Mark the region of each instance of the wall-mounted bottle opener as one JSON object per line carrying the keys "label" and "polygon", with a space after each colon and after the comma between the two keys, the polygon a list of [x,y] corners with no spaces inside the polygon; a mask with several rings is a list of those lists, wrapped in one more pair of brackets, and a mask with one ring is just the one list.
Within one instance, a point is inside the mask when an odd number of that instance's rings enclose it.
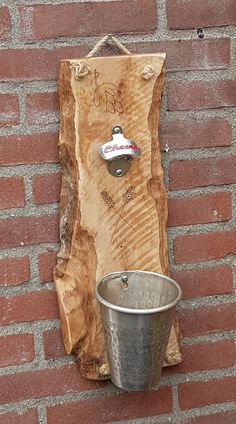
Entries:
{"label": "wall-mounted bottle opener", "polygon": [[141,155],[141,149],[131,140],[125,138],[121,126],[116,125],[112,129],[112,140],[106,143],[99,148],[99,153],[103,159],[107,161],[107,167],[110,174],[116,177],[120,177],[126,174],[130,167],[133,157],[137,157]]}
{"label": "wall-mounted bottle opener", "polygon": [[[109,370],[105,340],[99,306],[92,294],[96,275],[100,277],[120,269],[123,276],[130,270],[148,270],[168,275],[167,240],[166,234],[167,200],[163,179],[163,171],[161,163],[161,153],[157,137],[157,125],[159,121],[161,98],[164,83],[165,53],[137,54],[125,54],[120,56],[116,55],[107,57],[89,57],[77,59],[63,60],[60,66],[60,92],[62,125],[60,131],[60,145],[63,173],[62,184],[60,229],[61,239],[61,249],[54,275],[59,302],[64,341],[67,353],[76,352],[80,369],[84,378],[104,380],[108,378]],[[179,327],[175,318],[171,333],[169,346],[165,354],[165,365],[174,365],[181,361],[179,346]],[[139,148],[131,141],[125,139],[133,139]],[[110,140],[109,144],[101,146]]]}

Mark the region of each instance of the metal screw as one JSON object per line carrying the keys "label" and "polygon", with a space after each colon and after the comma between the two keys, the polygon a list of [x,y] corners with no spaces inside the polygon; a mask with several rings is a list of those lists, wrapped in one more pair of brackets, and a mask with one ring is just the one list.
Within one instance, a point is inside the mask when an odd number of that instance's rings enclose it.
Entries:
{"label": "metal screw", "polygon": [[122,275],[121,279],[122,281],[122,286],[123,290],[127,290],[128,288],[128,276],[126,275]]}
{"label": "metal screw", "polygon": [[115,126],[114,125],[113,130],[112,132],[118,134],[118,133],[122,133],[122,130],[120,126]]}
{"label": "metal screw", "polygon": [[123,175],[123,171],[121,169],[117,169],[116,172],[117,177],[118,176],[122,176]]}
{"label": "metal screw", "polygon": [[197,31],[198,38],[202,39],[203,37],[204,39],[204,33],[202,28],[198,28]]}
{"label": "metal screw", "polygon": [[122,282],[127,282],[128,281],[128,277],[125,273],[123,276],[122,274]]}

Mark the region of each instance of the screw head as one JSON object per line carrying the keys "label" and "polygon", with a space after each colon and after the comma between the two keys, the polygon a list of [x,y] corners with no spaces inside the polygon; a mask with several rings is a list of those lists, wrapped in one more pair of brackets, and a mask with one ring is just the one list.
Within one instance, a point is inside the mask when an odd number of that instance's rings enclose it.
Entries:
{"label": "screw head", "polygon": [[126,275],[122,275],[121,279],[122,281],[122,282],[121,286],[123,290],[127,290],[129,286],[128,281],[128,276]]}
{"label": "screw head", "polygon": [[112,129],[112,133],[115,134],[117,134],[122,133],[122,129],[121,126],[117,125],[115,125]]}
{"label": "screw head", "polygon": [[203,37],[204,39],[204,32],[202,28],[198,28],[197,30],[197,34],[198,38],[202,39]]}
{"label": "screw head", "polygon": [[117,177],[118,176],[122,176],[123,175],[123,171],[121,169],[117,169],[116,172]]}

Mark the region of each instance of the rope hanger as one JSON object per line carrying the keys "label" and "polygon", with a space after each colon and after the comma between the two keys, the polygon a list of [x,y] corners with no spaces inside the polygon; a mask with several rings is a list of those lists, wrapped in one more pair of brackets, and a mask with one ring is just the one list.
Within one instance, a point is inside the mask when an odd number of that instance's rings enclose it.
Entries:
{"label": "rope hanger", "polygon": [[[107,44],[109,45],[112,43],[123,53],[126,55],[131,55],[131,53],[117,38],[110,34],[108,34],[101,39],[87,55],[86,57],[94,57],[101,49],[101,48]],[[71,66],[74,68],[75,72],[74,76],[76,80],[80,80],[91,72],[90,67],[89,65],[81,61],[74,64]],[[146,80],[151,79],[154,74],[154,69],[153,65],[148,64],[146,65],[145,65],[142,71],[142,77]]]}
{"label": "rope hanger", "polygon": [[117,47],[125,54],[130,55],[131,53],[117,38],[110,34],[104,36],[94,47],[88,54],[87,57],[91,57],[95,56],[104,45],[109,44],[110,46],[111,42]]}

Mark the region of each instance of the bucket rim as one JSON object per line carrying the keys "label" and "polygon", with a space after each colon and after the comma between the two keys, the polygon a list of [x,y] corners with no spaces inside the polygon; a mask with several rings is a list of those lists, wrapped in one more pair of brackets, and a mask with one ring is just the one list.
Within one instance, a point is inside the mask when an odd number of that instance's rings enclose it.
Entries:
{"label": "bucket rim", "polygon": [[[178,304],[182,297],[182,290],[180,286],[176,281],[169,277],[159,273],[150,271],[140,270],[130,270],[128,271],[121,271],[111,272],[106,274],[97,281],[95,288],[95,296],[98,301],[103,305],[108,308],[122,313],[137,315],[147,315],[165,311],[169,310],[173,308]],[[132,274],[130,273],[138,273],[148,275],[158,276],[165,279],[174,284],[178,291],[178,295],[175,300],[168,304],[163,306],[153,308],[141,309],[128,308],[116,305],[107,301],[99,294],[98,289],[99,286],[104,279],[113,279],[118,277],[122,277],[122,275]]]}

